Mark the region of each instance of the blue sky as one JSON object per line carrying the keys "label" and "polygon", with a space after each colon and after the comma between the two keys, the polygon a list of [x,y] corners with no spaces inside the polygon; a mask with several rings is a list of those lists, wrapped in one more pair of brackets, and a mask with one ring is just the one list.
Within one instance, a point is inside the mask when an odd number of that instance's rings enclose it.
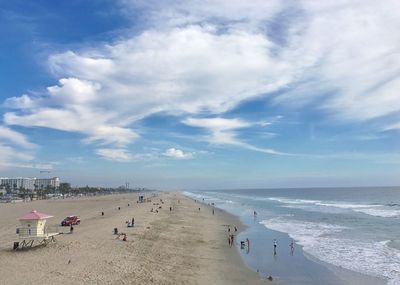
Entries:
{"label": "blue sky", "polygon": [[51,174],[75,185],[119,186],[128,181],[133,186],[167,189],[195,189],[400,185],[400,22],[398,1],[386,1],[382,4],[375,1],[263,1],[154,1],[130,0],[108,1],[10,1],[0,4],[0,96],[1,104],[0,143],[0,176],[43,176],[39,170],[50,170]]}

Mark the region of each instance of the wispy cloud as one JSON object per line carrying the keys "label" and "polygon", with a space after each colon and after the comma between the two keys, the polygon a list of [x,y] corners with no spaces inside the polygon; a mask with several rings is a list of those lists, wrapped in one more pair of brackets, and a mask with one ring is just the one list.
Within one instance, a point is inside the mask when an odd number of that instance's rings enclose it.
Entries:
{"label": "wispy cloud", "polygon": [[6,141],[10,144],[16,145],[27,149],[31,149],[36,148],[36,145],[28,141],[27,137],[24,135],[9,128],[2,126],[0,126],[0,141]]}
{"label": "wispy cloud", "polygon": [[0,168],[23,168],[46,169],[52,169],[53,165],[49,163],[33,163],[35,152],[38,146],[29,141],[26,136],[16,131],[4,126],[0,126]]}
{"label": "wispy cloud", "polygon": [[[244,148],[250,150],[261,152],[269,154],[279,154],[281,155],[285,153],[269,148],[263,148],[254,146],[241,140],[238,136],[237,130],[260,124],[259,122],[253,123],[236,118],[232,119],[229,119],[217,117],[215,118],[188,118],[182,121],[185,125],[206,129],[208,132],[210,134],[202,138],[212,144],[223,145],[231,145]],[[264,121],[261,125],[266,125]]]}
{"label": "wispy cloud", "polygon": [[385,126],[383,130],[385,131],[392,130],[400,130],[400,122],[396,123]]}
{"label": "wispy cloud", "polygon": [[119,149],[105,148],[101,148],[96,150],[96,153],[103,158],[104,158],[108,160],[123,162],[129,162],[134,160],[135,158],[132,154],[125,149]]}

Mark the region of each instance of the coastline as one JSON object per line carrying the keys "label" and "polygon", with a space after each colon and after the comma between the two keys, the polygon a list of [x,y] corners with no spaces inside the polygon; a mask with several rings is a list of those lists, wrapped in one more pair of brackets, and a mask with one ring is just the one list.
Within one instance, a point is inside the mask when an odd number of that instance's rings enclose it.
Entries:
{"label": "coastline", "polygon": [[[247,225],[246,229],[240,233],[238,239],[241,240],[250,239],[252,245],[252,249],[250,253],[238,250],[246,265],[254,271],[260,272],[261,276],[273,276],[275,280],[287,284],[306,285],[317,285],[321,284],[332,285],[382,285],[387,284],[388,280],[356,272],[324,262],[303,251],[303,247],[299,244],[295,244],[294,249],[294,254],[290,254],[290,244],[292,240],[288,234],[267,228],[262,224],[257,215],[256,219],[252,214],[254,209],[238,207],[238,204],[232,203],[229,197],[225,197],[227,204],[220,197],[215,199],[206,195],[205,203],[212,203],[240,219],[243,224]],[[202,199],[202,193],[186,193],[195,199]],[[278,242],[277,255],[273,254],[273,245],[275,238]]]}
{"label": "coastline", "polygon": [[[266,280],[262,280],[257,273],[247,267],[234,247],[230,248],[227,241],[226,224],[235,224],[240,231],[243,226],[236,217],[224,211],[216,210],[214,216],[210,207],[195,202],[179,193],[161,193],[149,203],[136,204],[137,194],[126,194],[38,201],[24,203],[0,205],[0,268],[1,284],[65,284],[69,283],[82,284],[277,284]],[[65,234],[57,236],[57,242],[44,247],[39,247],[28,250],[12,251],[12,243],[18,239],[14,232],[18,224],[17,218],[34,208],[55,216],[48,221],[50,227],[56,228],[61,219],[69,215],[79,215],[82,221],[80,225],[76,226],[73,234]],[[117,240],[112,232],[114,227],[127,234],[127,241]],[[135,218],[135,228],[127,228],[125,221]],[[159,212],[150,212],[151,208]],[[60,227],[64,232],[69,230]],[[103,210],[105,215],[101,216]]]}
{"label": "coastline", "polygon": [[[269,229],[255,221],[255,225],[249,227],[239,235],[241,239],[248,238],[252,239],[253,255],[249,256],[245,254],[240,254],[247,265],[254,270],[260,270],[260,272],[274,276],[280,281],[287,284],[306,285],[312,284],[339,285],[386,285],[388,281],[335,266],[324,262],[317,259],[303,250],[302,246],[295,244],[293,257],[290,253],[290,249],[289,245],[292,240],[288,234]],[[278,239],[278,252],[277,256],[273,256],[272,243],[274,239]],[[247,225],[251,219],[244,220],[242,216],[241,220]]]}

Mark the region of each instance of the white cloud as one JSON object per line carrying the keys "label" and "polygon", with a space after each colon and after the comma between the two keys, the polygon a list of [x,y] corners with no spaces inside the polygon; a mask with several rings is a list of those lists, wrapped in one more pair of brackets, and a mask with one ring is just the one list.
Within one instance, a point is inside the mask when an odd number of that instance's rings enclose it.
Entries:
{"label": "white cloud", "polygon": [[163,155],[169,157],[177,159],[189,159],[193,158],[193,153],[189,152],[185,152],[182,150],[174,148],[170,148],[166,150]]}
{"label": "white cloud", "polygon": [[107,160],[121,162],[128,162],[141,161],[145,160],[148,161],[153,160],[158,157],[159,157],[159,154],[152,151],[153,152],[135,154],[131,153],[128,149],[122,148],[98,148],[100,149],[96,149],[96,154],[103,158]]}
{"label": "white cloud", "polygon": [[207,112],[222,113],[234,107],[241,102],[278,89],[290,81],[290,72],[286,64],[275,61],[267,51],[274,45],[263,35],[236,31],[220,34],[211,26],[189,26],[161,32],[153,30],[146,31],[134,37],[113,44],[85,51],[79,54],[71,51],[65,53],[52,55],[49,60],[50,67],[56,75],[62,76],[58,86],[47,87],[47,94],[40,96],[13,98],[6,105],[16,108],[21,105],[20,101],[28,102],[20,112],[9,112],[4,115],[4,120],[7,125],[36,126],[86,134],[85,142],[99,142],[123,147],[138,138],[138,134],[129,127],[138,120],[158,112],[165,112],[173,114]]}
{"label": "white cloud", "polygon": [[[121,0],[128,14],[141,9],[148,19],[142,31],[110,43],[51,55],[48,63],[51,71],[60,78],[58,86],[49,86],[46,94],[24,95],[7,99],[3,105],[17,110],[4,114],[4,122],[9,125],[18,125],[28,127],[39,126],[83,134],[85,142],[112,145],[97,153],[102,156],[130,160],[124,148],[140,136],[132,128],[138,120],[159,112],[175,115],[195,116],[204,115],[219,116],[243,102],[272,94],[278,104],[300,106],[309,105],[330,113],[342,121],[364,121],[399,114],[400,60],[400,18],[397,14],[400,3],[395,0],[389,0],[382,3],[373,0],[337,1],[233,1],[160,1]],[[188,125],[209,129],[209,141],[219,144],[229,144],[269,153],[280,153],[270,149],[257,148],[238,139],[238,130],[247,127],[246,122],[236,119],[227,121],[221,118],[197,119],[190,118],[185,121]]]}
{"label": "white cloud", "polygon": [[18,109],[30,109],[35,107],[36,100],[31,98],[29,95],[25,94],[19,97],[11,97],[6,99],[3,105],[7,108]]}
{"label": "white cloud", "polygon": [[237,130],[249,127],[256,125],[266,125],[266,122],[257,122],[253,123],[242,120],[237,118],[231,119],[222,118],[216,117],[218,118],[187,118],[181,122],[187,125],[194,127],[203,128],[207,130],[209,134],[202,138],[205,140],[213,144],[222,145],[231,145],[241,147],[250,150],[271,154],[283,155],[284,153],[268,148],[262,148],[254,146],[241,140],[238,136]]}
{"label": "white cloud", "polygon": [[304,14],[301,18],[303,28],[300,32],[288,37],[288,46],[283,50],[288,57],[293,57],[296,62],[301,58],[310,60],[310,65],[303,66],[299,71],[298,82],[294,81],[284,96],[277,98],[279,102],[291,104],[306,104],[311,103],[330,113],[337,119],[346,121],[364,121],[391,115],[400,111],[399,97],[400,73],[398,67],[400,63],[400,35],[397,31],[400,27],[400,19],[397,14],[400,5],[398,1],[387,1],[383,4],[375,1],[301,1],[301,8]]}
{"label": "white cloud", "polygon": [[21,112],[7,112],[3,120],[9,125],[38,126],[73,132],[79,132],[87,136],[85,142],[102,142],[123,147],[136,139],[139,135],[129,127],[139,119],[158,112],[165,112],[173,114],[204,112],[222,113],[234,107],[242,101],[259,96],[284,86],[290,79],[290,74],[285,65],[275,61],[266,51],[273,45],[264,35],[236,31],[220,35],[212,27],[189,26],[182,28],[174,28],[165,32],[151,30],[129,39],[101,47],[94,52],[90,50],[78,54],[71,51],[51,56],[49,60],[50,66],[54,73],[63,77],[57,86],[48,87],[48,92],[42,96],[15,98],[7,103],[8,107],[14,103],[15,108],[21,105],[18,101],[29,101]]}
{"label": "white cloud", "polygon": [[0,126],[0,141],[8,141],[9,143],[10,144],[15,145],[28,149],[32,149],[36,147],[36,145],[28,141],[28,139],[24,135],[9,128],[2,126]]}
{"label": "white cloud", "polygon": [[400,130],[400,122],[396,122],[398,123],[391,124],[387,126],[385,126],[383,130],[385,131],[392,130]]}
{"label": "white cloud", "polygon": [[215,131],[223,131],[237,129],[241,128],[250,127],[252,124],[243,120],[235,118],[233,119],[229,119],[217,117],[215,118],[188,118],[183,121],[184,124],[189,125],[195,127],[209,128]]}
{"label": "white cloud", "polygon": [[18,132],[4,126],[0,126],[0,168],[24,168],[47,169],[51,169],[53,164],[33,163],[35,152],[37,146],[29,141],[26,136]]}
{"label": "white cloud", "polygon": [[118,149],[104,148],[100,148],[102,149],[97,149],[96,152],[98,155],[108,160],[123,162],[128,162],[134,160],[134,156],[125,149]]}
{"label": "white cloud", "polygon": [[72,109],[76,105],[82,106],[80,105],[87,103],[96,99],[96,93],[101,87],[100,85],[92,82],[79,79],[75,78],[63,78],[59,80],[60,86],[51,86],[47,88],[49,94],[52,100],[54,100],[55,104],[68,105],[72,105]]}
{"label": "white cloud", "polygon": [[[59,80],[61,86],[54,86],[48,87],[48,94],[40,98],[31,98],[31,107],[28,114],[18,114],[14,112],[9,112],[4,115],[4,122],[9,125],[18,125],[28,127],[34,126],[39,127],[44,127],[73,132],[78,132],[88,135],[84,142],[90,142],[101,141],[102,143],[113,144],[120,146],[124,146],[135,140],[139,136],[132,129],[123,127],[126,123],[124,118],[120,118],[118,114],[118,110],[109,110],[106,108],[97,107],[93,101],[98,101],[98,90],[101,88],[99,84],[84,80],[73,78],[64,78]],[[38,101],[42,104],[34,104]]]}
{"label": "white cloud", "polygon": [[222,0],[197,0],[185,1],[167,0],[162,2],[155,0],[120,0],[125,14],[131,19],[131,13],[138,14],[139,10],[141,14],[145,14],[147,19],[146,24],[153,28],[162,29],[179,26],[202,23],[211,23],[240,28],[253,29],[260,22],[264,22],[272,19],[286,7],[285,2],[278,0],[256,0],[250,1],[232,0],[228,1]]}

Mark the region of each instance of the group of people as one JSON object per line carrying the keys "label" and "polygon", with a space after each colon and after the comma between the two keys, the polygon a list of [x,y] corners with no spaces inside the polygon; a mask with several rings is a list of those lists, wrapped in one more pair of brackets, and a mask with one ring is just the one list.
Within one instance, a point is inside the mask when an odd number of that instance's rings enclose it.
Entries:
{"label": "group of people", "polygon": [[[234,236],[236,236],[232,233],[231,232],[231,227],[229,224],[228,229],[228,242],[230,247],[232,247],[234,243]],[[238,230],[236,226],[232,226],[234,227],[234,232],[236,233]]]}
{"label": "group of people", "polygon": [[[127,237],[126,233],[118,232],[118,228],[114,228],[114,235],[118,236],[115,238],[119,240],[121,239],[122,236],[122,241],[127,241]],[[130,227],[134,227],[135,223],[135,220],[133,216],[131,220],[132,221],[128,221],[124,222],[126,223],[128,228]]]}
{"label": "group of people", "polygon": [[131,221],[126,221],[127,227],[134,227],[135,221],[136,220],[132,217]]}
{"label": "group of people", "polygon": [[250,252],[250,241],[247,237],[245,241],[241,241],[240,243],[240,247],[242,250],[245,249],[247,250],[247,254],[251,253]]}
{"label": "group of people", "polygon": [[[295,246],[294,240],[292,238],[290,245],[289,243],[290,251],[290,252],[293,257]],[[273,244],[274,256],[278,255],[277,254],[277,248],[278,244],[276,239],[273,240]]]}

